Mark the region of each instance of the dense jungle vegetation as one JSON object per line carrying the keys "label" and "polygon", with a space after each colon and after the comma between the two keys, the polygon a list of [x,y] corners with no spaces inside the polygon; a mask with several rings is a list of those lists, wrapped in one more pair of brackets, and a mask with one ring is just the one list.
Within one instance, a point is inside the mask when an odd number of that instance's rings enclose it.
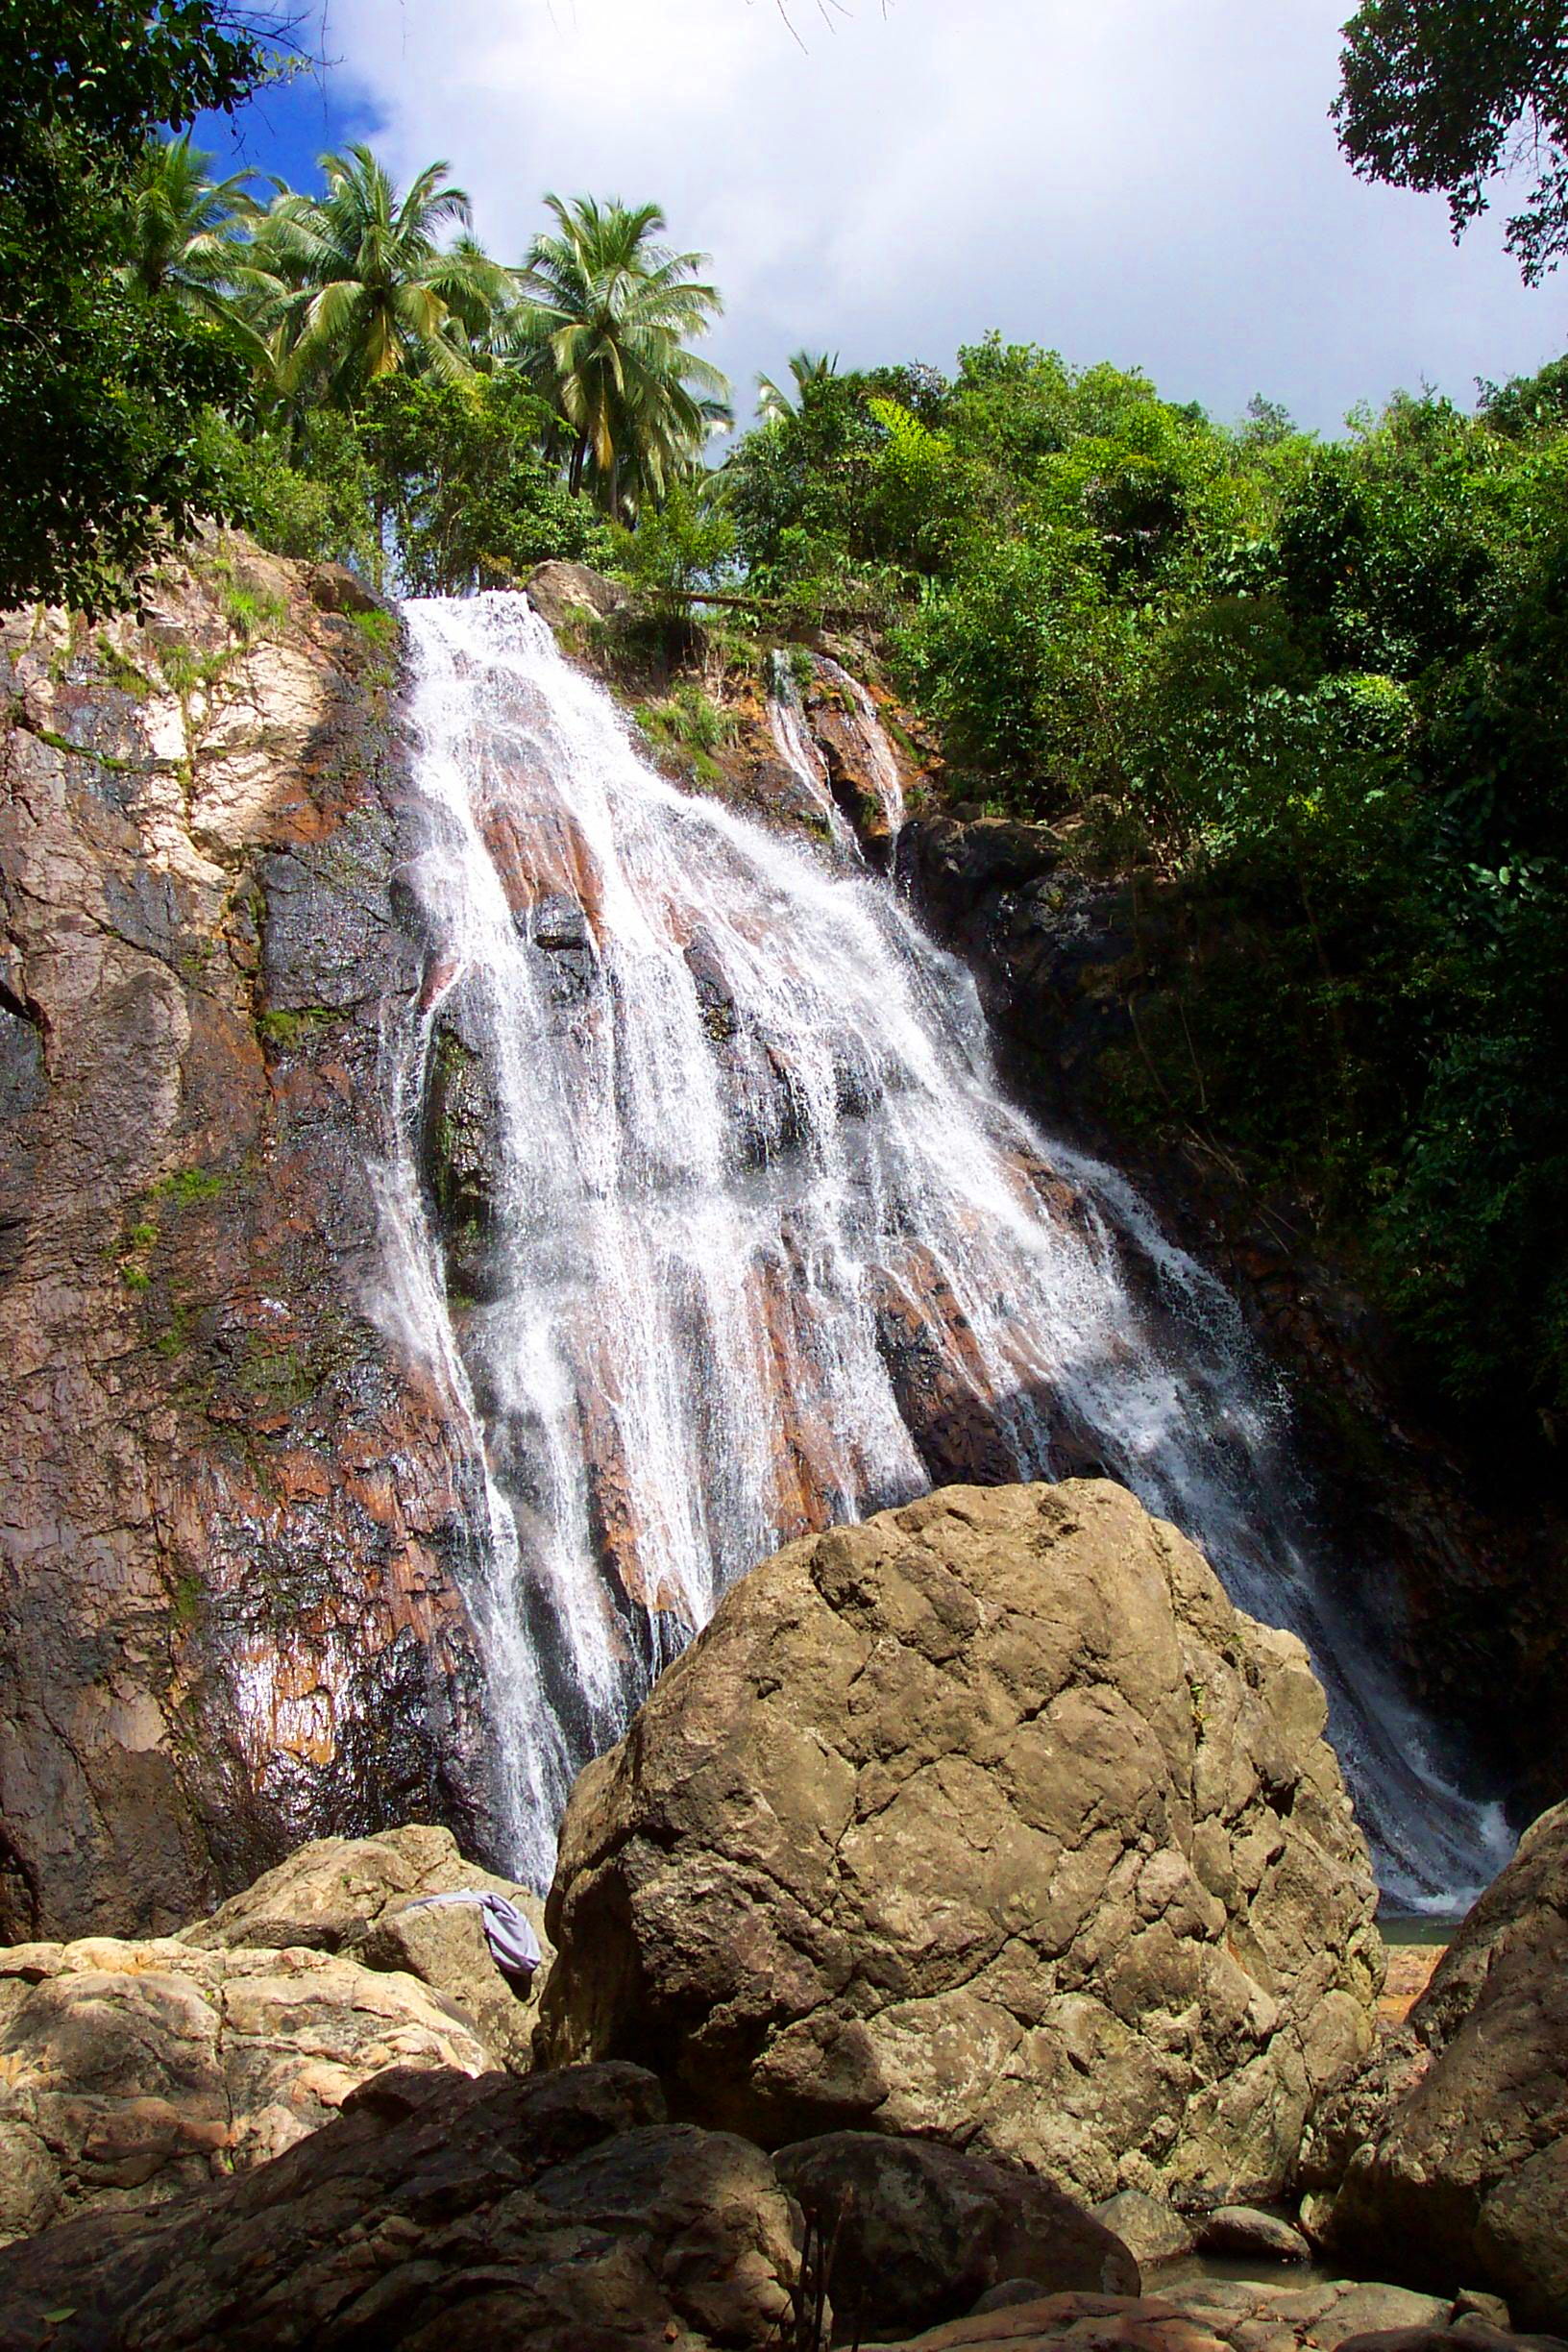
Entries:
{"label": "dense jungle vegetation", "polygon": [[[1163,915],[1136,1044],[1119,1067],[1119,1118],[1152,1137],[1195,1136],[1331,1238],[1399,1322],[1433,1392],[1499,1442],[1554,1445],[1568,1417],[1568,361],[1483,392],[1475,415],[1423,391],[1319,440],[1262,398],[1236,427],[1164,398],[1141,376],[981,338],[949,374],[905,360],[864,371],[800,353],[721,464],[711,439],[729,423],[727,388],[696,348],[720,306],[702,257],[666,247],[657,207],[549,198],[532,249],[508,266],[482,252],[444,163],[400,191],[365,148],[326,158],[318,194],[223,182],[169,125],[240,99],[266,63],[223,11],[115,1],[48,10],[12,2],[37,103],[0,154],[0,269],[12,306],[31,241],[73,174],[86,191],[4,356],[3,407],[43,416],[42,435],[6,434],[15,498],[0,532],[0,588],[102,607],[134,596],[137,568],[208,511],[243,523],[279,552],[343,558],[379,579],[439,592],[511,581],[558,553],[621,570],[664,613],[699,589],[741,600],[725,626],[757,645],[852,625],[943,742],[950,797],[1057,824],[1084,864],[1131,874]],[[1438,11],[1372,0],[1349,29],[1340,135],[1357,169],[1451,191],[1457,228],[1476,212],[1515,121],[1532,114],[1548,165],[1512,239],[1527,270],[1548,267],[1564,242],[1568,174],[1550,175],[1563,110],[1533,8]],[[166,42],[134,86],[118,87],[99,39],[121,19]],[[1433,28],[1518,36],[1429,48]]]}

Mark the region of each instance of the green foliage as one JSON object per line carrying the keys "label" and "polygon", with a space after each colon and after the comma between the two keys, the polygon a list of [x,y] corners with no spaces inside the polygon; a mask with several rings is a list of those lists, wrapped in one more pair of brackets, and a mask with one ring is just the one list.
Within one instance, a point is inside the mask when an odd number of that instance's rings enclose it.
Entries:
{"label": "green foliage", "polygon": [[1360,175],[1403,186],[1447,193],[1455,237],[1488,208],[1488,187],[1527,156],[1534,177],[1525,207],[1508,221],[1507,239],[1529,283],[1537,283],[1568,249],[1568,62],[1560,0],[1366,0],[1345,28],[1341,91],[1334,110],[1343,149]]}
{"label": "green foliage", "polygon": [[331,1007],[308,1007],[295,1010],[279,1008],[270,1009],[257,1016],[257,1029],[264,1040],[282,1049],[288,1049],[307,1041],[314,1033],[340,1017]]}
{"label": "green foliage", "polygon": [[186,1572],[176,1579],[170,1594],[170,1623],[176,1630],[187,1630],[198,1622],[202,1614],[205,1595],[201,1580],[194,1573]]}
{"label": "green foliage", "polygon": [[29,126],[43,133],[64,124],[123,157],[133,155],[149,130],[159,123],[186,121],[204,108],[232,111],[266,71],[268,60],[255,27],[256,12],[208,0],[163,0],[153,8],[144,0],[6,0],[0,14],[0,60],[4,65],[4,160],[9,161],[13,140],[25,147]]}
{"label": "green foliage", "polygon": [[1139,657],[1139,618],[1110,600],[1094,572],[1074,566],[1069,551],[1050,533],[1017,537],[1001,534],[978,541],[951,579],[930,583],[919,608],[892,640],[895,674],[943,728],[959,759],[997,776],[1004,796],[1054,813],[1123,779],[1127,717]]}
{"label": "green foliage", "polygon": [[233,108],[265,73],[265,54],[229,9],[198,0],[169,0],[152,12],[137,0],[10,0],[0,13],[0,455],[8,489],[0,518],[0,604],[43,596],[97,612],[133,601],[136,572],[223,501],[201,424],[208,406],[242,404],[247,375],[222,329],[192,315],[166,287],[150,296],[119,277],[128,211],[145,141],[159,123],[187,121],[201,107]]}
{"label": "green foliage", "polygon": [[253,1333],[248,1339],[238,1375],[244,1386],[265,1406],[286,1409],[310,1402],[318,1392],[321,1383],[306,1347],[300,1342],[270,1344]]}
{"label": "green foliage", "polygon": [[167,1201],[178,1209],[219,1197],[226,1188],[228,1180],[221,1172],[191,1166],[169,1173],[154,1185],[148,1196],[150,1201]]}
{"label": "green foliage", "polygon": [[[918,422],[927,423],[925,372],[895,369],[845,374],[804,367],[797,380],[796,404],[777,404],[727,461],[723,471],[723,496],[736,529],[736,550],[757,589],[775,595],[811,583],[848,602],[858,581],[877,574],[888,550],[890,526],[876,500],[876,462],[890,442],[890,424],[872,413],[872,400],[895,403]],[[889,487],[908,511],[907,490],[894,470]]]}
{"label": "green foliage", "polygon": [[698,276],[708,257],[673,251],[657,240],[666,224],[660,208],[545,197],[556,227],[533,240],[510,327],[508,351],[561,422],[560,447],[573,491],[587,489],[610,517],[622,521],[666,495],[673,484],[696,468],[710,434],[730,423],[727,380],[690,347],[723,307],[716,289]]}
{"label": "green foliage", "polygon": [[317,410],[290,433],[269,428],[244,437],[220,420],[210,420],[207,429],[211,463],[221,481],[224,510],[273,552],[306,560],[345,562],[379,582],[383,562],[374,508],[374,478],[359,434],[352,419],[329,410]]}
{"label": "green foliage", "polygon": [[468,198],[436,161],[401,188],[366,146],[321,158],[321,194],[280,186],[263,207],[239,174],[218,183],[187,135],[165,135],[206,106],[230,110],[275,68],[257,40],[252,12],[207,0],[0,0],[0,295],[8,329],[0,353],[0,451],[7,456],[8,497],[0,521],[0,600],[54,597],[93,612],[135,601],[138,574],[209,517],[243,523],[279,552],[341,559],[421,591],[510,581],[552,554],[607,561],[611,545],[591,506],[621,522],[649,512],[698,464],[709,434],[728,423],[725,381],[693,347],[720,306],[694,256],[663,247],[659,208],[548,198],[553,232],[536,238],[521,270],[493,260],[471,235]]}
{"label": "green foliage", "polygon": [[429,378],[390,378],[374,387],[360,411],[359,439],[372,497],[396,547],[403,582],[416,594],[450,594],[515,583],[541,561],[561,556],[601,565],[610,556],[609,535],[590,505],[571,494],[543,452],[551,414],[519,376],[511,373],[452,384]]}
{"label": "green foliage", "polygon": [[399,634],[399,621],[395,612],[382,608],[372,608],[367,610],[349,614],[346,618],[367,646],[376,652],[389,655],[397,646]]}
{"label": "green foliage", "polygon": [[1490,429],[1516,440],[1561,432],[1568,425],[1568,357],[1551,362],[1531,378],[1510,380],[1501,386],[1484,382],[1482,387],[1482,407]]}
{"label": "green foliage", "polygon": [[716,703],[704,689],[688,680],[677,685],[670,696],[658,701],[638,705],[635,715],[639,724],[656,748],[684,755],[699,782],[717,782],[723,772],[714,755],[735,738],[738,723],[734,715]]}
{"label": "green foliage", "polygon": [[253,363],[262,355],[258,340],[245,333],[227,296],[246,258],[244,233],[255,225],[258,210],[246,192],[244,173],[214,184],[207,175],[212,157],[192,148],[187,135],[172,140],[149,139],[131,181],[123,236],[125,255],[119,272],[122,282],[150,300],[169,295],[186,311],[229,331],[245,357]]}
{"label": "green foliage", "polygon": [[94,236],[79,214],[71,251],[39,260],[32,229],[0,189],[0,296],[11,321],[0,350],[0,458],[8,487],[0,511],[0,606],[40,598],[97,614],[134,601],[135,576],[155,554],[180,544],[201,516],[224,508],[224,481],[211,461],[202,415],[210,404],[237,403],[243,396],[244,374],[216,329],[188,321],[172,305],[149,304],[119,286],[108,272],[113,242],[106,207]]}
{"label": "green foliage", "polygon": [[640,598],[655,609],[683,615],[694,593],[729,585],[736,535],[732,519],[697,482],[678,482],[661,506],[649,511],[634,529],[616,527],[611,535],[612,570],[639,592]]}
{"label": "green foliage", "polygon": [[428,375],[446,384],[467,380],[511,291],[511,274],[486,257],[469,234],[443,246],[443,231],[470,224],[469,198],[448,181],[445,162],[431,163],[401,191],[368,148],[356,144],[320,159],[327,184],[322,198],[283,188],[258,221],[242,289],[257,332],[270,350],[278,391],[288,404],[355,408],[379,380],[401,374]]}

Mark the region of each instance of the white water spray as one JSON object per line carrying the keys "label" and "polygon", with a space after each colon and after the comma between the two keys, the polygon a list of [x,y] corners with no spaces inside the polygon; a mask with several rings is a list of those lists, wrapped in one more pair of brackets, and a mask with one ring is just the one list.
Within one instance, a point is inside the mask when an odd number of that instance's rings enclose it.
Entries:
{"label": "white water spray", "polygon": [[[1304,1634],[1329,1687],[1336,1739],[1390,1894],[1406,1902],[1451,1898],[1498,1867],[1501,1825],[1446,1784],[1422,1726],[1335,1596],[1291,1454],[1286,1411],[1224,1289],[1164,1237],[1144,1202],[1115,1173],[1043,1137],[999,1096],[972,980],[925,938],[889,887],[843,855],[833,863],[656,775],[604,691],[572,669],[521,596],[409,603],[423,845],[409,871],[432,959],[425,1010],[394,1051],[400,1153],[383,1185],[400,1323],[482,1443],[489,1501],[478,1621],[491,1681],[499,1796],[516,1866],[544,1880],[572,1771],[619,1733],[637,1700],[734,1578],[792,1536],[908,1499],[941,1476],[1047,1477],[1101,1466],[1200,1543],[1243,1606]],[[490,1236],[477,1296],[454,1298],[418,1177],[419,1119],[442,1035],[483,1076]],[[781,696],[772,715],[781,753],[839,816],[796,708]],[[888,826],[901,821],[896,763],[878,729]],[[875,710],[847,677],[864,724]]]}

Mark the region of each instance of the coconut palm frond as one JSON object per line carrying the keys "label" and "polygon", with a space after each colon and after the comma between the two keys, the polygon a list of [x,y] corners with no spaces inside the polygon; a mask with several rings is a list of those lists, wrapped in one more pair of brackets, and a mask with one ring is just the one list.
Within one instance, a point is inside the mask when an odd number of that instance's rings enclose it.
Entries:
{"label": "coconut palm frond", "polygon": [[[516,301],[517,274],[491,259],[470,233],[471,207],[467,192],[448,182],[446,162],[430,163],[401,192],[368,147],[356,143],[320,159],[327,193],[319,198],[282,192],[256,224],[254,267],[274,286],[287,289],[281,298],[258,283],[255,300],[287,351],[282,373],[291,388],[351,408],[377,379],[392,373],[429,374],[444,381],[466,380],[492,348]],[[448,245],[440,233],[455,224],[461,233]]]}
{"label": "coconut palm frond", "polygon": [[503,337],[509,362],[524,367],[575,438],[568,457],[571,486],[589,489],[613,514],[631,510],[642,488],[658,491],[684,468],[695,464],[724,405],[727,384],[720,372],[686,347],[711,325],[721,306],[716,289],[697,275],[708,262],[702,253],[676,253],[658,240],[667,224],[660,207],[584,197],[568,201],[553,193],[544,200],[554,226],[535,239],[517,280]]}

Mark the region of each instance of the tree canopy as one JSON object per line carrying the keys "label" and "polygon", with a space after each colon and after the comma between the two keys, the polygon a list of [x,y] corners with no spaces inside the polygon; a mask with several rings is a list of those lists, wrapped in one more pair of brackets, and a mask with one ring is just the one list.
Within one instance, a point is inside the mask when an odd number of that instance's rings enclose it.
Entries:
{"label": "tree canopy", "polygon": [[1568,252],[1568,29],[1560,0],[1366,0],[1345,28],[1341,90],[1334,110],[1344,153],[1360,175],[1414,189],[1447,193],[1456,237],[1489,206],[1491,185],[1522,167],[1530,179],[1528,201],[1508,220],[1507,239],[1529,282],[1535,283]]}
{"label": "tree canopy", "polygon": [[429,373],[449,382],[466,379],[511,282],[470,238],[443,247],[442,230],[472,225],[468,194],[448,180],[446,162],[431,163],[402,192],[366,146],[357,144],[321,159],[327,188],[322,198],[283,189],[260,219],[243,286],[251,314],[270,338],[279,388],[286,395],[351,407],[378,379],[396,372]]}
{"label": "tree canopy", "polygon": [[729,421],[726,382],[717,370],[690,348],[723,307],[716,288],[698,277],[707,256],[673,250],[658,240],[667,224],[659,207],[546,196],[555,227],[533,240],[514,324],[514,351],[563,418],[570,433],[569,478],[574,489],[588,483],[607,512],[617,516],[661,495],[697,461],[712,430]]}
{"label": "tree canopy", "polygon": [[233,110],[267,69],[263,39],[238,11],[205,0],[2,0],[0,18],[0,453],[8,490],[0,517],[0,601],[48,595],[89,606],[125,600],[139,567],[160,548],[176,543],[219,493],[202,446],[201,418],[211,403],[241,401],[246,375],[221,331],[164,295],[150,299],[122,276],[125,209],[147,139],[161,124],[187,124],[201,108]]}

